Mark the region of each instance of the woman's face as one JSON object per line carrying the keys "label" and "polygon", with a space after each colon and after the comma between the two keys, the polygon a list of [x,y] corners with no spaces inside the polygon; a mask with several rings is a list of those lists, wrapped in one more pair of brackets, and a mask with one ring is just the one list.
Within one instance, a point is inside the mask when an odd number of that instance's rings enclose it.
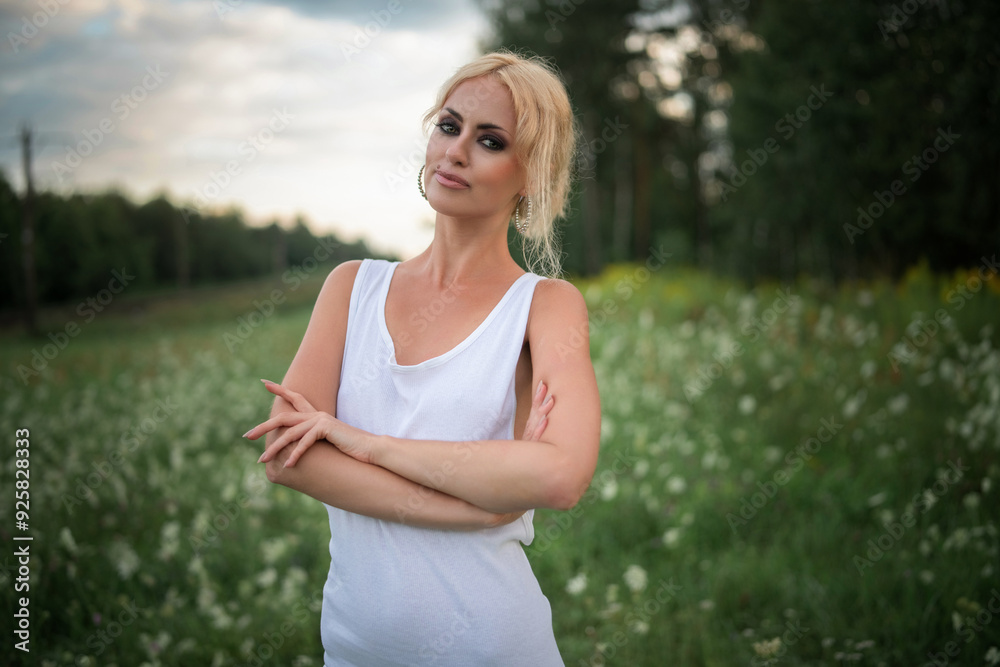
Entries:
{"label": "woman's face", "polygon": [[425,190],[428,200],[436,211],[452,217],[488,217],[502,211],[508,214],[523,191],[525,183],[524,171],[515,155],[515,115],[512,98],[506,86],[489,77],[479,77],[461,83],[446,100],[436,119],[426,152]]}

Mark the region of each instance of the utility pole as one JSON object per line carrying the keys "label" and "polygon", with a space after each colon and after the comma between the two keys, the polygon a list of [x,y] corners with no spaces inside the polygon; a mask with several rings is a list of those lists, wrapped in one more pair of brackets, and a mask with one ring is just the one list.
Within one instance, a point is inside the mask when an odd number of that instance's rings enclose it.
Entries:
{"label": "utility pole", "polygon": [[21,231],[22,249],[22,262],[24,273],[25,295],[25,307],[24,314],[26,327],[30,335],[35,335],[39,334],[37,319],[37,289],[35,259],[34,228],[34,190],[31,167],[32,131],[29,125],[26,123],[22,125],[20,136],[22,152],[22,161],[25,184],[25,194],[22,206],[22,227]]}

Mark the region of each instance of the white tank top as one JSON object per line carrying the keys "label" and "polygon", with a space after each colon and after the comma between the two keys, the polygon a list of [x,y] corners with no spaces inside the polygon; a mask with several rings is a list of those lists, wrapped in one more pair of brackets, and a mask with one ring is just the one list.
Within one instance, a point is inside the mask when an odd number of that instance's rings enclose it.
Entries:
{"label": "white tank top", "polygon": [[[462,666],[508,665],[546,667],[563,664],[554,639],[550,606],[535,578],[520,543],[529,544],[533,538],[532,511],[506,526],[469,532],[426,529],[365,517],[327,505],[331,534],[331,566],[324,589],[321,628],[325,666],[440,665]],[[455,441],[512,439],[516,404],[514,378],[535,286],[542,277],[528,273],[519,277],[479,327],[452,350],[414,366],[397,365],[392,340],[385,323],[386,297],[397,263],[366,259],[360,267],[352,290],[336,417],[365,431],[405,438]],[[423,316],[434,317],[434,305]]]}

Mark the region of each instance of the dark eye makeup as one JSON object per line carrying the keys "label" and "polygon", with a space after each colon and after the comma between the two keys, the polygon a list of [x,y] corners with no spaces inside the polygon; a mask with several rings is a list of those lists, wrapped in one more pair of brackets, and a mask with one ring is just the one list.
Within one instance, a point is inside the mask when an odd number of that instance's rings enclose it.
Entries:
{"label": "dark eye makeup", "polygon": [[[503,150],[506,147],[504,141],[495,135],[486,134],[479,138],[479,142],[487,149],[494,152]],[[443,133],[452,136],[458,135],[460,131],[455,120],[447,117],[433,124]]]}

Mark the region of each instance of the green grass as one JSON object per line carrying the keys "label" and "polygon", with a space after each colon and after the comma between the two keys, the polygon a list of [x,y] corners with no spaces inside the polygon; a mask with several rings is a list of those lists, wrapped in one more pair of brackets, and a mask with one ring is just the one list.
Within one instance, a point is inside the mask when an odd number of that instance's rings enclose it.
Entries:
{"label": "green grass", "polygon": [[[992,647],[1000,647],[1000,620],[989,608],[993,588],[1000,589],[996,489],[1000,476],[1000,353],[997,349],[998,279],[960,299],[953,290],[972,274],[935,277],[918,268],[899,286],[880,282],[834,289],[805,280],[784,287],[790,307],[778,312],[778,285],[747,288],[691,270],[621,266],[579,284],[592,309],[592,351],[602,397],[602,453],[592,488],[573,512],[538,511],[535,542],[525,550],[552,605],[557,637],[566,665],[831,665],[922,665],[955,641],[947,665],[982,664]],[[320,665],[318,596],[328,568],[326,515],[319,503],[265,481],[257,447],[239,436],[265,416],[271,402],[258,377],[281,378],[298,344],[324,271],[294,289],[278,280],[249,283],[175,299],[120,300],[86,326],[39,373],[22,382],[19,371],[46,342],[7,333],[0,354],[0,425],[6,438],[1,487],[14,488],[14,429],[30,428],[32,653],[27,661],[8,637],[0,648],[2,664],[63,665],[245,665]],[[2,614],[14,612],[13,495],[0,505],[0,532],[5,542]],[[242,340],[238,324],[275,288],[287,298]],[[42,331],[58,331],[75,315],[71,309],[46,313]],[[951,319],[929,336],[918,331],[940,308]],[[967,471],[945,473],[958,460]]]}

